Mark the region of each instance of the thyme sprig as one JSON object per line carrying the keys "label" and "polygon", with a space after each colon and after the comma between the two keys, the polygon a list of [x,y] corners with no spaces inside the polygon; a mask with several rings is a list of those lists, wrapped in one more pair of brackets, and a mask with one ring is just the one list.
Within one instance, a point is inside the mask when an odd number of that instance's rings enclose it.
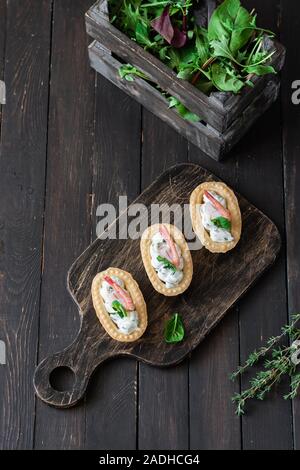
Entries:
{"label": "thyme sprig", "polygon": [[[233,396],[232,400],[236,405],[236,412],[239,416],[245,413],[245,407],[248,400],[253,399],[263,400],[265,397],[277,383],[279,383],[284,375],[291,377],[291,388],[290,393],[284,395],[284,399],[294,399],[300,389],[300,373],[296,373],[296,365],[291,361],[292,354],[298,349],[293,342],[300,339],[300,329],[296,326],[300,319],[300,314],[292,316],[290,324],[283,327],[280,335],[270,338],[265,346],[251,353],[245,363],[241,366],[231,375],[231,379],[234,380],[256,364],[262,359],[266,359],[263,365],[264,369],[259,371],[249,382],[249,388]],[[289,337],[290,342],[288,346],[280,346],[279,344],[285,337]]]}

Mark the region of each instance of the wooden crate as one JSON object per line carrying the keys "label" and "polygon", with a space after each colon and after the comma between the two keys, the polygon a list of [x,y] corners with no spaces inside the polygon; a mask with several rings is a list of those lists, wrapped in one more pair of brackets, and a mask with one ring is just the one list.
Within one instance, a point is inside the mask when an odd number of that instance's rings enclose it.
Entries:
{"label": "wooden crate", "polygon": [[[173,127],[182,135],[214,159],[219,160],[236,144],[258,118],[265,112],[278,96],[280,84],[278,75],[270,75],[253,78],[254,87],[245,87],[240,94],[214,92],[207,96],[187,81],[178,78],[172,70],[155,57],[126,36],[110,23],[107,6],[107,0],[98,0],[86,14],[86,24],[87,32],[94,40],[89,48],[90,63],[93,68],[134,98],[149,110]],[[202,121],[197,123],[184,120],[175,109],[170,109],[168,101],[156,88],[155,84],[169,94],[176,97],[191,111],[202,117]],[[276,50],[269,62],[278,72],[282,68],[285,58],[285,48],[277,41],[266,38],[264,45],[267,50]],[[129,63],[145,73],[151,80],[153,84],[137,77],[132,83],[121,79],[117,70],[124,63]],[[210,5],[212,0],[206,0]]]}

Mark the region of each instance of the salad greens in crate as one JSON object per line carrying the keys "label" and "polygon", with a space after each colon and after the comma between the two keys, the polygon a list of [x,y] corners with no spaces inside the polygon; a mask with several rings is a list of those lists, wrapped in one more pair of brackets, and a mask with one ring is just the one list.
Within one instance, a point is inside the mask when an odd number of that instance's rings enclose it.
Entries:
{"label": "salad greens in crate", "polygon": [[[240,0],[225,0],[214,11],[207,25],[203,26],[203,18],[198,18],[197,11],[203,1],[178,0],[109,0],[108,4],[111,22],[124,33],[158,58],[175,72],[178,78],[188,81],[204,93],[208,95],[214,91],[238,93],[246,86],[254,86],[252,80],[254,76],[258,76],[276,73],[275,69],[268,63],[275,51],[265,50],[264,43],[266,36],[273,37],[273,32],[257,27],[257,15],[253,9],[250,13],[241,4]],[[128,80],[133,80],[135,76],[146,79],[144,73],[126,63],[120,70],[120,76]],[[194,121],[199,120],[198,116],[190,112],[175,98],[169,96],[170,106],[175,107],[184,118]]]}

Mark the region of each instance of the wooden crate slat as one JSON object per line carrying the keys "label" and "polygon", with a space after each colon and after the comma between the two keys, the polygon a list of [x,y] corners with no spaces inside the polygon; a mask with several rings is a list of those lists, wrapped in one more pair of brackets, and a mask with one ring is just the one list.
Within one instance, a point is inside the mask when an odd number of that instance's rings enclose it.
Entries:
{"label": "wooden crate slat", "polygon": [[129,82],[120,78],[118,70],[121,65],[116,59],[107,54],[103,48],[97,42],[93,42],[89,48],[89,54],[91,66],[109,80],[125,92],[133,97],[150,111],[157,115],[190,141],[200,148],[214,159],[219,160],[223,154],[225,143],[221,135],[201,123],[194,123],[183,119],[174,109],[170,109],[167,99],[157,90],[143,79],[135,78],[134,82]]}
{"label": "wooden crate slat", "polygon": [[[272,75],[267,75],[263,76],[256,76],[251,79],[254,84],[254,87],[246,87],[237,95],[230,93],[226,93],[226,98],[223,102],[224,108],[227,111],[226,116],[226,120],[227,126],[230,126],[233,121],[236,120],[239,115],[251,102],[265,87],[272,77]],[[282,68],[285,62],[286,50],[278,41],[272,40],[268,40],[269,42],[268,49],[276,51],[275,52],[268,64],[274,67],[279,72]]]}
{"label": "wooden crate slat", "polygon": [[223,135],[225,145],[224,154],[228,153],[240,140],[249,130],[252,126],[267,110],[273,103],[277,100],[280,88],[280,81],[278,76],[272,76],[266,84],[260,94],[253,99],[248,107],[247,107],[240,113],[239,118],[234,121],[231,126]]}
{"label": "wooden crate slat", "polygon": [[[130,39],[111,24],[109,20],[107,0],[99,0],[86,14],[87,33],[123,60],[135,66],[144,72],[157,84],[163,89],[176,97],[189,109],[202,117],[210,125],[219,132],[225,132],[238,117],[261,92],[269,81],[270,76],[255,77],[251,80],[256,85],[252,88],[246,86],[239,94],[214,92],[209,97],[186,81],[177,78],[176,74],[158,59]],[[267,50],[275,50],[274,54],[268,63],[278,71],[282,68],[285,58],[285,48],[277,41],[266,37],[265,41]],[[209,16],[216,2],[211,0],[205,0]]]}
{"label": "wooden crate slat", "polygon": [[260,94],[253,99],[251,103],[239,116],[224,134],[217,133],[214,129],[201,123],[194,123],[183,119],[174,109],[170,109],[168,101],[159,91],[146,81],[140,78],[135,78],[134,82],[129,82],[120,78],[118,71],[121,64],[118,60],[109,55],[102,45],[94,41],[89,48],[89,54],[91,65],[95,70],[103,75],[121,89],[134,98],[152,112],[157,115],[205,153],[216,160],[221,160],[224,155],[233,148],[233,147],[248,130],[253,124],[269,107],[276,99],[278,95],[280,85],[278,76],[272,76]]}
{"label": "wooden crate slat", "polygon": [[123,60],[133,65],[141,70],[163,89],[180,100],[185,106],[193,112],[203,117],[203,119],[218,131],[223,132],[226,127],[225,110],[221,102],[211,98],[186,81],[177,78],[176,74],[172,70],[151,54],[146,51],[111,24],[108,18],[93,7],[86,13],[86,21],[87,33]]}

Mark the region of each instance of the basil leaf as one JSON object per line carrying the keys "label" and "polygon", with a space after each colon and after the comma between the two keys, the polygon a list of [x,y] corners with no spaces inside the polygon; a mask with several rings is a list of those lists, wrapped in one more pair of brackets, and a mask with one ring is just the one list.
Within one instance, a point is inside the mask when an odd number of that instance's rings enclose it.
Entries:
{"label": "basil leaf", "polygon": [[212,219],[212,222],[216,227],[224,229],[228,231],[232,230],[231,229],[231,221],[221,216],[214,219]]}
{"label": "basil leaf", "polygon": [[171,318],[171,319],[166,322],[164,335],[165,339],[166,342],[170,344],[181,342],[184,338],[185,335],[185,331],[183,323],[181,317],[178,313],[175,313]]}
{"label": "basil leaf", "polygon": [[176,272],[176,267],[166,258],[159,256],[158,255],[157,260],[162,263],[163,263],[163,264],[166,269],[170,269],[171,270],[174,272]]}
{"label": "basil leaf", "polygon": [[127,312],[121,303],[117,300],[116,300],[112,302],[112,307],[117,314],[122,318],[127,317]]}

